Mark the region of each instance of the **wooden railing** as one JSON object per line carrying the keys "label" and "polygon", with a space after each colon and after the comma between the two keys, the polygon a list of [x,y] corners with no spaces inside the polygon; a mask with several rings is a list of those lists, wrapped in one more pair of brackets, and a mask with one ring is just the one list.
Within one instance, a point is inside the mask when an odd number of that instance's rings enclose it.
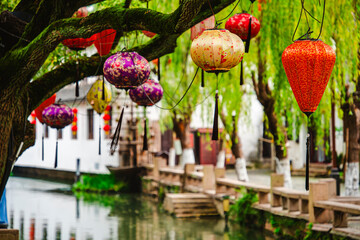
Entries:
{"label": "wooden railing", "polygon": [[[285,188],[283,175],[277,174],[271,174],[270,186],[239,181],[225,177],[225,170],[215,168],[211,165],[204,165],[200,168],[192,164],[187,164],[184,170],[175,168],[164,167],[160,160],[155,159],[154,163],[146,166],[147,174],[144,178],[156,184],[147,184],[143,192],[154,193],[154,186],[178,186],[181,192],[205,193],[216,201],[222,201],[223,195],[228,195],[233,202],[242,195],[238,189],[242,188],[248,191],[252,190],[258,194],[258,201],[254,206],[255,208],[284,216],[294,217],[307,220],[314,223],[332,223],[333,228],[348,227],[348,215],[360,215],[360,198],[336,197],[336,187],[334,179],[322,179],[317,182],[311,182],[309,192]],[[217,204],[220,206],[217,210],[222,211],[221,204]],[[145,189],[150,186],[150,189]]]}

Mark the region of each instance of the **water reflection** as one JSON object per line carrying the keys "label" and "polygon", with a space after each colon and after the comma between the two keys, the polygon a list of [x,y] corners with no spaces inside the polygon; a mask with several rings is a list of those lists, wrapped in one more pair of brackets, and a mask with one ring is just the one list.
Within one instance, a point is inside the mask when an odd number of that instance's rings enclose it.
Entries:
{"label": "water reflection", "polygon": [[20,239],[25,240],[41,239],[46,240],[77,240],[98,240],[109,239],[118,240],[122,239],[127,240],[181,240],[185,239],[206,240],[235,239],[266,239],[257,232],[249,232],[242,229],[235,230],[230,227],[230,232],[224,233],[225,222],[220,218],[200,219],[177,219],[167,214],[151,199],[143,195],[125,194],[114,196],[105,196],[94,194],[79,195],[65,194],[52,190],[62,188],[70,188],[66,185],[39,180],[11,177],[7,187],[8,211],[10,215],[10,226],[19,230]]}

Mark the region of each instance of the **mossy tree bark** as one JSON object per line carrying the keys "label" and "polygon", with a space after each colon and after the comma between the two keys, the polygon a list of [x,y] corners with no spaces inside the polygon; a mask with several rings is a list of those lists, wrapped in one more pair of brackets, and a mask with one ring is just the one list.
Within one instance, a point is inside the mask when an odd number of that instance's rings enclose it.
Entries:
{"label": "mossy tree bark", "polygon": [[[0,52],[0,141],[0,174],[1,186],[5,185],[7,178],[3,176],[7,162],[14,163],[16,153],[22,141],[24,144],[23,151],[34,143],[33,129],[26,120],[28,116],[41,102],[66,85],[79,80],[75,78],[77,69],[77,62],[69,60],[53,70],[35,79],[34,77],[50,54],[62,40],[72,38],[87,38],[100,31],[111,28],[115,29],[120,37],[126,32],[137,30],[146,30],[157,33],[157,36],[150,40],[146,44],[130,49],[138,52],[149,60],[157,58],[172,52],[176,46],[176,40],[181,34],[195,24],[212,15],[207,0],[188,0],[180,2],[179,6],[174,12],[167,14],[144,8],[129,8],[131,1],[125,0],[117,6],[98,11],[84,18],[69,18],[78,8],[103,1],[101,0],[82,0],[78,1],[68,0],[22,0],[13,11],[24,12],[33,17],[29,23],[12,17],[17,32],[0,31],[0,41],[7,44]],[[93,56],[88,58],[82,58],[78,61],[81,78],[93,75],[94,66],[98,65],[100,60],[99,56]],[[236,0],[212,0],[211,5],[216,14]],[[3,29],[7,23],[7,16],[14,17],[8,12],[2,12],[0,24]],[[11,130],[13,130],[14,140],[10,141]],[[10,153],[9,142],[14,143]],[[106,55],[102,60],[106,59]]]}

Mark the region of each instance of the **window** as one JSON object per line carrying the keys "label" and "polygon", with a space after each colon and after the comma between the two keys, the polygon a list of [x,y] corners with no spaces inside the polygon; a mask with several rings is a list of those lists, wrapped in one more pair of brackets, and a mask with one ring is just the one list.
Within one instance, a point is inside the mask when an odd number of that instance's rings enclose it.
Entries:
{"label": "window", "polygon": [[94,113],[93,109],[89,109],[87,110],[88,124],[88,139],[94,139]]}

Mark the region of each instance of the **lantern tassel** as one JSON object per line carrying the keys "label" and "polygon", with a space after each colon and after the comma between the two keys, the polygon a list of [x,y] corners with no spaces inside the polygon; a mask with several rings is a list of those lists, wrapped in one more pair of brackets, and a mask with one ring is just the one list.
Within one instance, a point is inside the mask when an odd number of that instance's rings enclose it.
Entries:
{"label": "lantern tassel", "polygon": [[[77,78],[76,82],[75,97],[79,97],[79,85],[78,80],[79,82],[78,78],[79,80],[79,63],[77,60],[76,64],[76,68],[77,72],[76,71],[77,75],[76,73],[76,80]],[[76,54],[77,56],[77,51]]]}
{"label": "lantern tassel", "polygon": [[245,51],[247,54],[249,51],[250,46],[251,34],[251,30],[252,16],[250,16],[249,20],[248,35],[246,40],[246,44]]}
{"label": "lantern tassel", "polygon": [[160,83],[160,58],[158,58],[158,73],[157,71],[158,75],[158,80]]}
{"label": "lantern tassel", "polygon": [[112,155],[115,152],[116,148],[117,145],[120,137],[120,134],[122,122],[124,111],[125,106],[124,108],[123,106],[123,109],[122,109],[118,124],[115,131],[114,135],[112,139],[110,148],[111,150]]}
{"label": "lantern tassel", "polygon": [[101,116],[99,113],[99,150],[98,154],[101,155]]}
{"label": "lantern tassel", "polygon": [[213,127],[212,136],[212,140],[218,140],[218,90],[216,90],[215,99],[215,105],[214,116]]}
{"label": "lantern tassel", "polygon": [[143,145],[143,151],[149,150],[148,149],[148,145],[147,136],[147,120],[145,116],[144,121],[144,130]]}
{"label": "lantern tassel", "polygon": [[55,159],[54,168],[57,168],[58,162],[58,138],[57,136],[56,144]]}
{"label": "lantern tassel", "polygon": [[77,79],[76,84],[76,89],[75,96],[78,97],[79,97],[79,84]]}
{"label": "lantern tassel", "polygon": [[243,85],[244,84],[243,71],[243,61],[245,60],[242,60],[241,62],[241,66],[240,70],[241,68],[240,75],[240,85]]}
{"label": "lantern tassel", "polygon": [[204,71],[202,68],[201,77],[201,87],[204,87]]}
{"label": "lantern tassel", "polygon": [[102,81],[103,79],[102,84],[102,100],[105,100],[105,84],[104,77],[102,77]]}
{"label": "lantern tassel", "polygon": [[43,123],[43,127],[42,140],[42,161],[44,161],[44,139],[45,129],[46,127]]}
{"label": "lantern tassel", "polygon": [[309,188],[309,172],[310,156],[310,152],[311,142],[310,131],[308,131],[307,137],[306,148],[307,146],[306,155],[306,171],[305,188],[308,192]]}

